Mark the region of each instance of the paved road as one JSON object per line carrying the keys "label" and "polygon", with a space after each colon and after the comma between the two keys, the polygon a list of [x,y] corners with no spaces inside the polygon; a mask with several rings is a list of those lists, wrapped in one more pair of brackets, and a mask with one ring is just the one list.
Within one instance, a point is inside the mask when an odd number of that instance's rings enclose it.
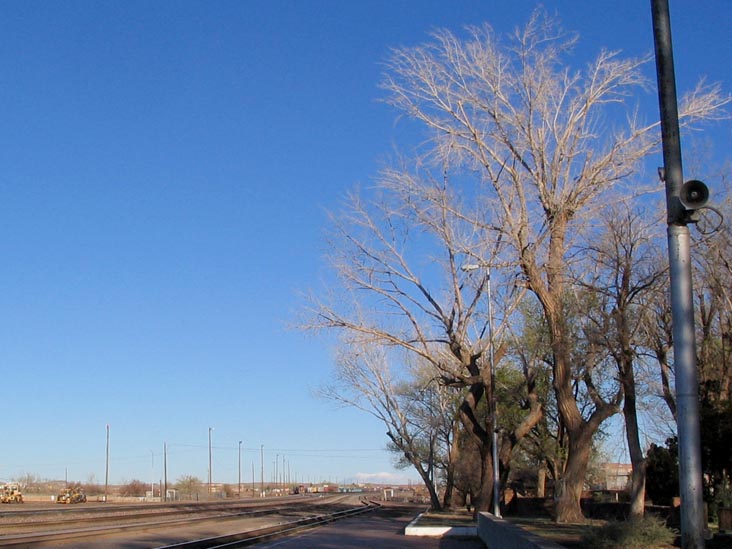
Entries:
{"label": "paved road", "polygon": [[383,508],[375,512],[337,522],[307,531],[300,535],[271,541],[251,546],[260,549],[346,549],[359,548],[382,549],[483,549],[484,545],[477,539],[464,540],[449,538],[428,538],[403,535],[405,526],[422,510],[408,509]]}

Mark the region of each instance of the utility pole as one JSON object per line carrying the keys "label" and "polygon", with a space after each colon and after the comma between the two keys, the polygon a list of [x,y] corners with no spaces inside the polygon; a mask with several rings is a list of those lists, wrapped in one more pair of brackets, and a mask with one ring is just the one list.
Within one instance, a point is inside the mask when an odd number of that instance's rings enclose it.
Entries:
{"label": "utility pole", "polygon": [[154,470],[154,451],[152,450],[150,451],[151,455],[151,498],[154,498],[154,475],[155,477]]}
{"label": "utility pole", "polygon": [[243,441],[239,440],[238,445],[238,497],[241,498],[241,448],[242,442]]}
{"label": "utility pole", "polygon": [[167,471],[167,444],[168,443],[164,442],[164,497],[163,501],[167,501],[168,486]]}
{"label": "utility pole", "polygon": [[209,499],[212,493],[212,434],[213,428],[209,426],[208,431],[208,449],[209,457],[208,480],[208,487]]}
{"label": "utility pole", "polygon": [[700,431],[693,302],[689,224],[689,213],[680,198],[683,177],[671,30],[668,0],[651,0],[662,136],[664,166],[662,174],[665,183],[668,218],[668,248],[670,272],[670,294],[672,313],[675,379],[679,449],[679,465],[681,508],[681,541],[683,549],[701,549],[705,547],[704,533],[705,527],[702,491],[701,442]]}
{"label": "utility pole", "polygon": [[[105,481],[104,502],[107,503],[109,476],[109,448],[110,432],[110,428],[109,424],[106,424],[106,450],[105,473]],[[68,484],[68,482],[65,483]]]}

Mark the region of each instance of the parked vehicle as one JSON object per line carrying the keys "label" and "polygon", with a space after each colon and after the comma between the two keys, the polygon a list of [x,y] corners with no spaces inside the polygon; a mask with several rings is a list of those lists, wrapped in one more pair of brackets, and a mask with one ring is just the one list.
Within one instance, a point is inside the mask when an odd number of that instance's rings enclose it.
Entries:
{"label": "parked vehicle", "polygon": [[15,483],[9,483],[5,484],[0,484],[0,503],[23,503],[23,498],[21,489],[19,484]]}
{"label": "parked vehicle", "polygon": [[80,488],[68,487],[61,491],[56,498],[56,502],[60,504],[64,504],[85,503],[87,500],[85,493]]}

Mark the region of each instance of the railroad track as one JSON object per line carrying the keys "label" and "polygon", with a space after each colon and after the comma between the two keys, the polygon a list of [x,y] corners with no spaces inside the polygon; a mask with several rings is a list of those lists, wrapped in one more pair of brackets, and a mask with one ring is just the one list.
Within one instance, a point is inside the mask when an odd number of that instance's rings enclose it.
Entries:
{"label": "railroad track", "polygon": [[[356,507],[345,506],[345,497],[333,496],[305,501],[300,498],[286,502],[254,502],[230,504],[195,504],[171,506],[162,506],[157,509],[146,506],[122,506],[115,508],[69,509],[60,512],[51,510],[25,511],[11,515],[21,515],[22,520],[8,520],[8,514],[4,514],[0,527],[0,547],[30,547],[85,539],[90,540],[112,535],[118,537],[128,532],[154,532],[174,529],[178,531],[197,523],[206,524],[238,521],[248,526],[245,531],[220,537],[227,543],[239,543],[228,547],[242,546],[242,540],[253,539],[263,539],[304,528],[311,527],[373,509],[373,504],[360,504]],[[169,547],[218,547],[210,541],[219,538],[208,538]]]}
{"label": "railroad track", "polygon": [[60,511],[48,510],[27,511],[18,517],[4,517],[0,522],[0,545],[3,532],[16,533],[67,526],[73,521],[74,525],[92,525],[112,521],[116,523],[132,523],[155,518],[161,523],[165,523],[165,517],[176,517],[166,522],[190,521],[232,517],[258,516],[300,508],[304,503],[279,503],[275,505],[271,504],[209,505],[187,505],[183,506],[154,508],[142,506],[131,506],[87,509],[77,508]]}
{"label": "railroad track", "polygon": [[298,520],[239,533],[188,541],[160,547],[159,549],[232,549],[251,545],[276,538],[295,534],[302,531],[342,519],[373,511],[380,506],[372,502],[364,502],[364,506]]}
{"label": "railroad track", "polygon": [[0,527],[5,526],[4,519],[10,518],[41,517],[45,515],[61,515],[66,516],[95,514],[99,515],[146,511],[150,513],[167,511],[180,513],[185,511],[196,512],[207,509],[228,508],[239,506],[246,507],[271,507],[274,501],[280,503],[301,502],[307,498],[314,500],[332,501],[333,495],[326,497],[314,495],[300,495],[279,497],[275,499],[266,499],[222,500],[202,502],[179,502],[128,504],[95,504],[89,503],[70,506],[64,506],[54,505],[39,507],[13,506],[0,506]]}

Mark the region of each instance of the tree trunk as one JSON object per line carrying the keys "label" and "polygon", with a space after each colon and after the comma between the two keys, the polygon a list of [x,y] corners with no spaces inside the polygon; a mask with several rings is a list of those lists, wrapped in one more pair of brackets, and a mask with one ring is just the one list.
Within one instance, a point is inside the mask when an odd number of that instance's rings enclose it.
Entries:
{"label": "tree trunk", "polygon": [[644,516],[646,463],[641,445],[638,426],[634,373],[632,363],[626,363],[621,370],[623,377],[623,382],[625,394],[623,412],[625,417],[626,435],[632,467],[630,501],[630,516],[635,519]]}
{"label": "tree trunk", "polygon": [[404,454],[405,458],[410,462],[418,473],[429,493],[432,510],[438,511],[442,510],[442,506],[435,488],[433,480],[430,475],[429,471],[426,471],[423,466],[421,461],[403,444],[397,436],[390,432],[387,432],[387,435]]}
{"label": "tree trunk", "polygon": [[[554,361],[553,368],[553,386],[561,422],[567,432],[568,450],[564,469],[560,474],[555,491],[555,521],[562,523],[573,523],[585,521],[581,509],[581,497],[592,448],[592,437],[603,421],[619,411],[618,405],[607,404],[595,393],[593,400],[595,408],[586,420],[581,412],[574,391],[574,375],[571,360],[570,345],[568,341],[568,327],[562,315],[561,301],[554,299],[563,292],[556,292],[545,306],[551,337],[551,344]],[[594,388],[587,386],[591,397]],[[585,380],[588,385],[591,381]]]}
{"label": "tree trunk", "polygon": [[561,523],[575,523],[584,522],[584,517],[581,508],[581,497],[583,489],[591,451],[591,439],[595,429],[589,428],[589,424],[584,424],[583,427],[569,434],[569,449],[565,469],[555,488],[555,521]]}
{"label": "tree trunk", "polygon": [[454,472],[452,467],[448,467],[446,474],[445,481],[445,490],[443,495],[442,506],[443,509],[448,509],[452,507],[453,503],[454,481]]}
{"label": "tree trunk", "polygon": [[644,516],[645,506],[645,494],[646,472],[646,461],[642,460],[640,464],[633,463],[633,467],[631,479],[630,518],[640,518]]}
{"label": "tree trunk", "polygon": [[543,461],[539,466],[537,473],[537,498],[545,498],[546,472],[546,465]]}
{"label": "tree trunk", "polygon": [[460,450],[459,445],[457,442],[458,434],[457,436],[458,427],[456,423],[455,425],[452,438],[453,442],[450,446],[445,475],[445,490],[442,503],[444,509],[452,508],[455,485],[455,465],[458,461],[460,456]]}
{"label": "tree trunk", "polygon": [[486,445],[481,448],[481,465],[480,482],[474,503],[475,508],[474,510],[476,514],[480,512],[489,512],[491,509],[493,487],[492,460],[490,447]]}
{"label": "tree trunk", "polygon": [[555,521],[565,523],[580,522],[584,520],[581,510],[580,501],[590,454],[592,430],[587,429],[587,423],[580,412],[573,388],[573,370],[571,366],[571,350],[569,340],[569,331],[563,309],[565,264],[564,259],[564,242],[568,219],[557,214],[552,220],[547,261],[545,266],[546,282],[532,254],[524,255],[523,268],[531,286],[543,307],[549,333],[553,361],[552,370],[552,382],[560,420],[565,427],[568,436],[569,448],[564,470],[559,472],[555,487]]}
{"label": "tree trunk", "polygon": [[440,511],[443,509],[434,485],[432,480],[422,466],[413,463],[421,477],[425,486],[428,490],[430,498],[431,505],[431,509],[435,511]]}
{"label": "tree trunk", "polygon": [[491,437],[489,435],[489,430],[484,422],[487,418],[479,418],[477,414],[478,406],[481,399],[485,398],[486,402],[490,402],[490,381],[489,372],[482,372],[488,380],[488,384],[483,380],[471,385],[460,407],[460,417],[463,425],[476,442],[479,451],[481,468],[479,482],[473,503],[475,513],[490,510],[491,497],[493,484],[492,477]]}

